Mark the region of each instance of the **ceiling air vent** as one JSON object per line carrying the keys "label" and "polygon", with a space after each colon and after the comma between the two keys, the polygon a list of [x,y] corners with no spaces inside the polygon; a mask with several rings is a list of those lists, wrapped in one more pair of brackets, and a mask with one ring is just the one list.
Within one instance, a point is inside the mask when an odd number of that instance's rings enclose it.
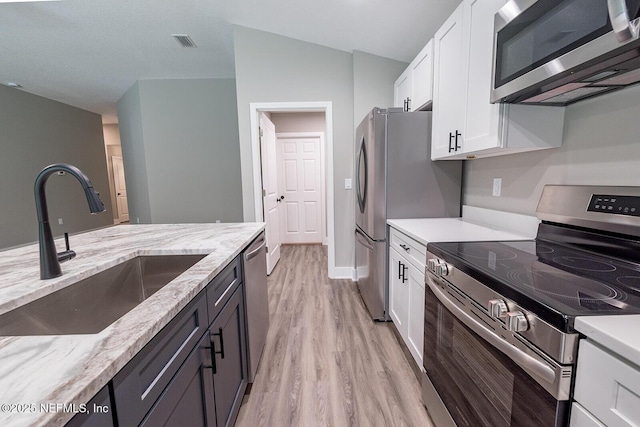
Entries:
{"label": "ceiling air vent", "polygon": [[172,37],[174,37],[182,47],[189,48],[193,48],[197,47],[197,46],[188,34],[172,34]]}

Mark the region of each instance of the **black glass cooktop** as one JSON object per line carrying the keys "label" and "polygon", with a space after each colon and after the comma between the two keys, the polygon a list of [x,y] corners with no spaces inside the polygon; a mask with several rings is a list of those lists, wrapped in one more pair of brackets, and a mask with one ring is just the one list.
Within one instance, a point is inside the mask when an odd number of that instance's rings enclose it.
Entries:
{"label": "black glass cooktop", "polygon": [[640,313],[640,265],[553,243],[530,241],[508,242],[458,242],[429,244],[428,250],[457,268],[555,326],[564,330],[572,330],[575,315],[604,315]]}

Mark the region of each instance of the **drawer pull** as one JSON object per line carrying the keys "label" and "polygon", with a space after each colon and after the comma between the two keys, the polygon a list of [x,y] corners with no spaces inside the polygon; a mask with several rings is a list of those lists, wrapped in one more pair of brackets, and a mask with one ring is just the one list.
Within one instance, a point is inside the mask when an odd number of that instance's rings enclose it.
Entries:
{"label": "drawer pull", "polygon": [[404,244],[400,244],[399,246],[406,251],[409,251],[410,249],[410,247]]}
{"label": "drawer pull", "polygon": [[224,298],[236,282],[235,280],[230,284],[228,286],[223,293],[216,301],[214,305],[214,307],[218,305]]}

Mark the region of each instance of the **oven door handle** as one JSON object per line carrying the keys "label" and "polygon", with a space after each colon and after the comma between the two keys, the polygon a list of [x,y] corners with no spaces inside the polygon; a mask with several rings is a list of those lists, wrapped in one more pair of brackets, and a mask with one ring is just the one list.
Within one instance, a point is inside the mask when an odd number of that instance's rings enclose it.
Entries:
{"label": "oven door handle", "polygon": [[503,353],[522,368],[528,372],[553,385],[557,376],[554,371],[550,366],[526,353],[496,335],[461,309],[445,295],[445,294],[431,278],[427,277],[426,283],[434,294],[442,304],[464,324],[483,339]]}

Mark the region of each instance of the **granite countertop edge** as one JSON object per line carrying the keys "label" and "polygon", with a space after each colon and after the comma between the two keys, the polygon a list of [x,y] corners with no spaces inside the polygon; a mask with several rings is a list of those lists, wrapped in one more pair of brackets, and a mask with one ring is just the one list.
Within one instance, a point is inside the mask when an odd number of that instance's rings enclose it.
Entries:
{"label": "granite countertop edge", "polygon": [[0,410],[0,424],[4,426],[62,426],[76,414],[72,411],[60,410],[43,411],[41,404],[81,405],[88,402],[165,326],[225,267],[265,229],[265,223],[121,225],[72,236],[72,247],[78,254],[77,258],[62,264],[63,276],[49,281],[39,281],[38,245],[31,245],[3,252],[0,261],[0,314],[56,291],[139,255],[165,255],[198,254],[207,256],[98,334],[9,337],[0,337],[0,404],[13,405],[13,410]]}

